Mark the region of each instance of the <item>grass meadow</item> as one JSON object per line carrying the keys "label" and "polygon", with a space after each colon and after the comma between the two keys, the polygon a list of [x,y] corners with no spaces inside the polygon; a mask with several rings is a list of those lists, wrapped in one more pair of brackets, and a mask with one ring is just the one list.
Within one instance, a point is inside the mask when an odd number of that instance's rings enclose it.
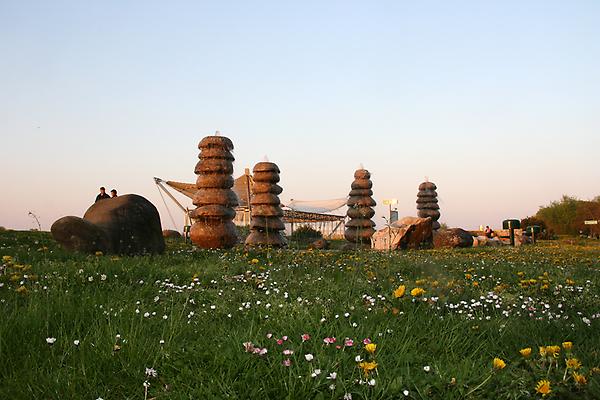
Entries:
{"label": "grass meadow", "polygon": [[47,233],[3,231],[0,240],[0,399],[519,399],[600,399],[600,245],[591,241],[547,242],[520,248],[484,248],[398,252],[285,250],[257,251],[206,251],[178,241],[169,242],[165,255],[135,257],[71,254],[60,249]]}

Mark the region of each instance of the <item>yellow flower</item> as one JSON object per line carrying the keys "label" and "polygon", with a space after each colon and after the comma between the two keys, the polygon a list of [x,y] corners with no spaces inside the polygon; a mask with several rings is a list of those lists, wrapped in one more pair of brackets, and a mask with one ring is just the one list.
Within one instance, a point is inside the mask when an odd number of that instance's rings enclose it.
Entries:
{"label": "yellow flower", "polygon": [[552,356],[556,358],[560,352],[561,348],[560,346],[546,346],[546,352],[548,356]]}
{"label": "yellow flower", "polygon": [[537,390],[535,391],[545,396],[552,392],[551,391],[550,381],[546,380],[540,380],[537,384],[535,389]]}
{"label": "yellow flower", "polygon": [[12,261],[12,256],[8,255],[5,255],[2,257],[2,261],[8,263]]}
{"label": "yellow flower", "polygon": [[365,350],[370,353],[373,354],[376,350],[377,345],[374,343],[369,343],[365,345]]}
{"label": "yellow flower", "polygon": [[394,298],[400,298],[404,296],[406,288],[405,285],[401,285],[396,289],[394,290],[393,294]]}
{"label": "yellow flower", "polygon": [[95,253],[96,254],[94,255],[98,257],[103,256],[103,252],[101,251],[96,251]]}
{"label": "yellow flower", "polygon": [[566,281],[567,284],[572,286],[573,285],[575,284],[575,281],[571,279],[567,278]]}
{"label": "yellow flower", "polygon": [[582,375],[575,372],[573,372],[572,376],[577,385],[581,385],[580,386],[587,384],[587,380],[585,376],[586,375]]}
{"label": "yellow flower", "polygon": [[539,353],[541,357],[545,357],[547,355],[547,351],[545,346],[540,346],[539,349]]}
{"label": "yellow flower", "polygon": [[252,265],[253,264],[256,264],[260,261],[258,259],[254,258],[251,260]]}
{"label": "yellow flower", "polygon": [[562,345],[563,349],[567,350],[571,350],[573,345],[573,343],[569,341],[565,342],[563,342]]}
{"label": "yellow flower", "polygon": [[479,282],[475,281],[474,280],[472,284],[473,286],[474,287],[479,287]]}
{"label": "yellow flower", "polygon": [[531,353],[532,353],[532,349],[530,348],[524,348],[520,350],[519,351],[519,352],[522,356],[526,358],[530,357]]}
{"label": "yellow flower", "polygon": [[581,366],[581,364],[579,360],[575,358],[570,358],[566,360],[566,365],[568,369],[578,370]]}
{"label": "yellow flower", "polygon": [[21,286],[19,287],[18,287],[15,291],[20,294],[24,294],[23,295],[27,294],[27,288],[25,286]]}
{"label": "yellow flower", "polygon": [[506,364],[504,360],[501,359],[496,357],[496,358],[493,359],[493,368],[497,370],[501,370],[501,369],[505,368]]}
{"label": "yellow flower", "polygon": [[468,280],[472,279],[472,275],[470,273],[466,273],[468,274],[465,274],[465,278]]}
{"label": "yellow flower", "polygon": [[411,292],[410,292],[413,297],[419,297],[423,295],[425,291],[424,289],[418,287],[413,289],[412,288]]}
{"label": "yellow flower", "polygon": [[359,368],[361,368],[366,376],[370,373],[369,372],[377,368],[377,364],[375,361],[369,362],[367,362],[363,361],[358,364]]}
{"label": "yellow flower", "polygon": [[424,279],[418,279],[420,280],[416,280],[415,283],[417,285],[421,285],[425,284],[426,280]]}

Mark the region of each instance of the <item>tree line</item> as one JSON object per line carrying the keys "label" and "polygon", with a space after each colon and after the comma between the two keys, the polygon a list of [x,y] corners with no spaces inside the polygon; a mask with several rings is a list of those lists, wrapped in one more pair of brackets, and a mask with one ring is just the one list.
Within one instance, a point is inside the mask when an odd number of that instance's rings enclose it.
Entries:
{"label": "tree line", "polygon": [[550,234],[565,234],[574,235],[582,233],[597,235],[600,231],[600,226],[596,225],[585,225],[584,221],[589,220],[600,220],[600,195],[591,200],[581,200],[575,197],[564,195],[560,200],[554,201],[545,206],[541,206],[535,215],[526,218],[521,221],[522,227],[538,225]]}

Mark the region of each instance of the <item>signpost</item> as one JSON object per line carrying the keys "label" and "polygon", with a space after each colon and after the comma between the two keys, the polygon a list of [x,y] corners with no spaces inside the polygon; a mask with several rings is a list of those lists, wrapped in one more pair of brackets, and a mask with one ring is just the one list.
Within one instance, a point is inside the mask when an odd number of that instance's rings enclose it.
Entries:
{"label": "signpost", "polygon": [[397,220],[398,218],[398,212],[396,211],[392,211],[392,205],[396,205],[399,201],[396,199],[384,199],[382,204],[390,206],[389,207],[389,219],[387,219],[388,235],[388,252],[392,251],[391,250],[391,224]]}

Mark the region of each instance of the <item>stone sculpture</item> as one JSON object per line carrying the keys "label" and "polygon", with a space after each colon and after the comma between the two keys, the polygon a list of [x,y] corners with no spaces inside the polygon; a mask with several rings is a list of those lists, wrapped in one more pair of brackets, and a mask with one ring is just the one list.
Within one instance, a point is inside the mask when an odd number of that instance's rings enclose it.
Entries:
{"label": "stone sculpture", "polygon": [[350,219],[346,224],[345,237],[349,242],[361,244],[370,244],[371,237],[375,232],[375,224],[371,219],[375,213],[373,208],[376,204],[375,200],[371,197],[373,194],[369,171],[365,169],[357,169],[354,174],[354,180],[352,184],[347,203],[348,208],[347,215]]}
{"label": "stone sculpture", "polygon": [[440,227],[439,221],[440,215],[436,189],[438,187],[432,182],[427,181],[420,184],[418,188],[419,190],[417,196],[417,216],[421,218],[426,218],[428,217],[432,219],[432,230],[437,231]]}
{"label": "stone sculpture", "polygon": [[234,157],[231,152],[234,147],[232,141],[226,137],[214,135],[203,138],[198,145],[200,152],[199,157],[200,161],[196,164],[195,171],[197,176],[196,186],[197,190],[192,203],[198,207],[189,214],[194,220],[190,230],[190,237],[193,243],[202,248],[232,248],[238,241],[237,229],[232,221],[236,216],[235,208],[238,204],[238,199],[232,189],[234,182],[232,175]]}
{"label": "stone sculpture", "polygon": [[283,215],[278,195],[281,194],[283,189],[277,184],[280,179],[279,175],[280,171],[276,164],[269,162],[260,162],[253,167],[253,177],[254,183],[252,187],[251,206],[251,214],[250,233],[245,241],[245,246],[260,246],[285,247],[288,243],[281,232],[285,228],[281,218]]}

